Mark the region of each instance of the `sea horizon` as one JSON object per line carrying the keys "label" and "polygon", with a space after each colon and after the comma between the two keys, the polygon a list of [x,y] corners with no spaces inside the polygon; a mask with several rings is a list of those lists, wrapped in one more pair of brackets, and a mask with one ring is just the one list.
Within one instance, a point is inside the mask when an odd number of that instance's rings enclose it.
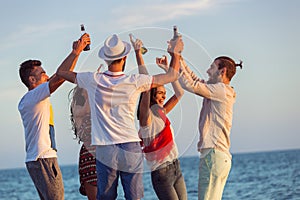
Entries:
{"label": "sea horizon", "polygon": [[[273,199],[283,200],[287,199],[292,200],[300,200],[300,149],[292,149],[290,150],[282,150],[258,152],[238,153],[233,153],[232,166],[223,194],[223,200],[238,200],[243,199],[250,200]],[[6,169],[0,170],[0,200],[16,200],[20,199],[25,200],[30,200],[39,198],[35,188],[25,168],[19,168],[15,169]],[[180,157],[180,166],[185,180],[189,200],[196,200],[198,195],[198,174],[199,156],[187,156],[185,157]],[[81,195],[78,190],[79,186],[78,169],[78,164],[60,165],[63,177],[65,194],[65,199],[74,200],[86,199],[86,197]],[[144,192],[144,200],[153,200],[157,199],[151,183],[151,177],[149,172],[145,172],[143,176]],[[118,192],[118,200],[124,199],[121,183],[119,183]]]}
{"label": "sea horizon", "polygon": [[[248,154],[263,153],[274,152],[291,151],[295,151],[300,150],[300,148],[293,148],[289,149],[284,149],[266,150],[248,151],[234,152],[233,154],[231,151],[232,156],[244,154]],[[3,170],[8,170],[13,169],[11,170],[17,169],[21,169],[25,168],[26,170],[25,162],[24,160],[24,166],[13,167],[5,168],[1,168],[1,165],[0,167],[0,171]],[[192,157],[190,158],[197,157],[200,159],[200,153],[197,155],[183,155],[179,157],[182,158],[187,158]],[[60,164],[60,162],[59,161],[59,166],[70,166],[79,164],[77,162],[71,163]],[[58,157],[59,159],[59,156]]]}

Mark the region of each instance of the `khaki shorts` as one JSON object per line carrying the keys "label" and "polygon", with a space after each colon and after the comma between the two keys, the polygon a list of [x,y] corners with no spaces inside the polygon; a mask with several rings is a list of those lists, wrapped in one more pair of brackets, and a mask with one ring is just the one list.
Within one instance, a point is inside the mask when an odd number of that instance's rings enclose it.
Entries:
{"label": "khaki shorts", "polygon": [[206,155],[205,157],[201,158],[200,157],[199,171],[198,194],[198,199],[201,200],[210,200],[208,199],[220,200],[222,199],[222,195],[231,167],[231,158],[225,153],[216,149],[211,149]]}
{"label": "khaki shorts", "polygon": [[61,171],[58,165],[57,158],[45,158],[43,159],[39,159],[36,161],[26,162],[26,166],[29,173],[32,179],[40,197],[40,199],[45,199],[45,200],[49,199],[54,200],[63,200],[64,198],[64,189]]}

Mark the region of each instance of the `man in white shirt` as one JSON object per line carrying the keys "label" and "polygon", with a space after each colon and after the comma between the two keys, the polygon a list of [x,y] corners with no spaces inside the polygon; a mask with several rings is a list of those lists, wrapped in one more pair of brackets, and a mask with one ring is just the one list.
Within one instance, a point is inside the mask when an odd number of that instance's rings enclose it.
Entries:
{"label": "man in white shirt", "polygon": [[199,200],[221,200],[224,187],[226,183],[231,167],[231,155],[229,151],[230,147],[230,132],[232,124],[233,105],[235,101],[236,95],[234,89],[230,85],[230,81],[235,74],[237,65],[242,68],[242,63],[237,64],[230,58],[225,56],[221,56],[216,58],[207,71],[209,78],[210,79],[206,82],[197,77],[181,59],[181,65],[182,75],[179,80],[183,88],[188,91],[204,98],[202,108],[200,114],[199,124],[200,140],[198,143],[198,150],[201,154],[200,159],[199,171],[198,194]]}
{"label": "man in white shirt", "polygon": [[[26,149],[26,167],[32,179],[41,199],[61,200],[64,199],[64,189],[61,172],[57,162],[57,158],[54,134],[53,112],[49,97],[64,81],[64,80],[56,74],[49,78],[42,66],[42,63],[38,60],[27,60],[20,65],[19,72],[21,80],[29,90],[22,98],[19,103],[18,107],[23,123],[25,135]],[[90,43],[89,35],[85,34],[77,41],[73,42],[73,47],[72,52],[68,55],[59,68],[66,70],[73,70],[80,54],[86,45]]]}
{"label": "man in white shirt", "polygon": [[99,57],[106,61],[109,69],[103,73],[94,73],[90,72],[82,73],[77,73],[60,69],[56,72],[61,76],[73,83],[77,83],[79,87],[87,89],[91,109],[92,133],[92,144],[97,146],[96,149],[98,185],[97,199],[116,199],[118,180],[120,176],[126,200],[127,199],[141,199],[143,196],[143,184],[142,180],[143,160],[138,133],[135,127],[134,119],[137,99],[141,93],[148,90],[153,87],[175,81],[178,76],[180,53],[183,49],[183,44],[181,37],[176,40],[170,41],[168,51],[172,58],[169,71],[165,74],[160,74],[152,76],[148,75],[138,74],[125,75],[124,73],[126,60],[131,48],[130,44],[122,40],[115,34],[106,39],[103,46],[99,52]]}

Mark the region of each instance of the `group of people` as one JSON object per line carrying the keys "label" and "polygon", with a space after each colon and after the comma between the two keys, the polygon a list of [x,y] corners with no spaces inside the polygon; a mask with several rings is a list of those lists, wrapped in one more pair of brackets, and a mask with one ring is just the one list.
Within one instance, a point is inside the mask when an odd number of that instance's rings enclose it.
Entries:
{"label": "group of people", "polygon": [[[86,33],[73,43],[72,51],[61,64],[54,75],[49,78],[39,60],[27,60],[20,65],[19,74],[28,91],[22,98],[18,106],[24,126],[26,146],[26,166],[41,199],[64,199],[64,189],[62,176],[57,160],[52,107],[49,98],[52,93],[66,80],[77,85],[71,93],[71,120],[76,138],[82,143],[79,159],[80,193],[91,199],[116,199],[118,183],[120,178],[126,199],[142,199],[144,195],[143,180],[143,162],[145,158],[151,170],[151,176],[152,184],[158,199],[187,199],[187,192],[185,182],[180,167],[173,129],[167,115],[175,106],[183,95],[185,90],[203,97],[203,106],[201,110],[199,124],[200,140],[198,144],[198,149],[201,154],[199,168],[198,195],[199,199],[221,199],[223,190],[231,167],[230,140],[230,131],[232,123],[232,110],[236,95],[230,84],[231,79],[235,74],[237,65],[242,67],[241,63],[237,64],[231,58],[223,56],[216,58],[207,71],[209,77],[208,81],[201,80],[185,63],[182,54],[184,46],[181,36],[172,38],[168,43],[167,51],[172,59],[168,62],[167,55],[156,59],[156,64],[166,72],[150,76],[143,60],[141,49],[143,45],[142,40],[130,38],[131,44],[122,40],[115,34],[108,37],[99,51],[98,56],[106,62],[108,69],[104,72],[77,72],[73,71],[79,56],[86,45],[90,44],[90,36]],[[124,74],[127,56],[131,50],[131,46],[134,48],[139,74]],[[164,84],[171,83],[175,94],[165,103],[166,95]],[[136,131],[135,120],[135,113],[139,121],[140,129]]]}

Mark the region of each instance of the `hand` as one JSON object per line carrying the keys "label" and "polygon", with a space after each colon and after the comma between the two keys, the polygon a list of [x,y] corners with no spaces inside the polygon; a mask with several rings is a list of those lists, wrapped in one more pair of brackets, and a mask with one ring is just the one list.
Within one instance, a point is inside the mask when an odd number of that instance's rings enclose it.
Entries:
{"label": "hand", "polygon": [[143,42],[139,39],[135,39],[133,35],[134,34],[129,34],[131,43],[135,51],[140,51],[140,50],[143,46]]}
{"label": "hand", "polygon": [[167,48],[168,53],[172,56],[175,54],[181,54],[182,50],[183,52],[184,44],[182,40],[182,36],[177,37],[176,39],[172,39],[169,41],[168,42],[168,50]]}
{"label": "hand", "polygon": [[79,55],[83,50],[86,46],[87,45],[91,43],[90,41],[90,37],[89,34],[86,33],[82,35],[79,40],[73,42],[73,48],[72,46],[73,52],[74,54]]}
{"label": "hand", "polygon": [[156,64],[161,68],[167,72],[169,68],[168,61],[166,55],[163,55],[162,58],[156,58]]}

